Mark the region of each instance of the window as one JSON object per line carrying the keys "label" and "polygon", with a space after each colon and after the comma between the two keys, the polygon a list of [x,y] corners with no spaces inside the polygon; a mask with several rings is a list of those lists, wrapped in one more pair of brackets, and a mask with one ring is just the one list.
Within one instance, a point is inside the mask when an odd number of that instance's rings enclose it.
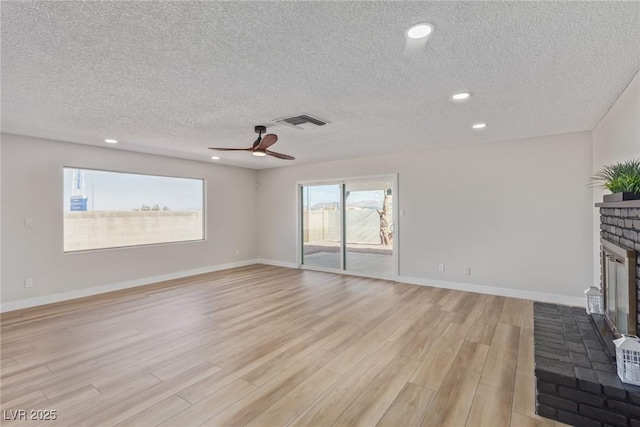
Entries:
{"label": "window", "polygon": [[68,252],[164,243],[204,240],[204,180],[83,169],[64,167],[64,252]]}

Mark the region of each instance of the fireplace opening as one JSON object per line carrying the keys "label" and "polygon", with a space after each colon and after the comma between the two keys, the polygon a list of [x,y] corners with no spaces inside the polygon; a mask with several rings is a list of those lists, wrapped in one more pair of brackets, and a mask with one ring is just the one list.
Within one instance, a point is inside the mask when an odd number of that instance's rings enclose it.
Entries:
{"label": "fireplace opening", "polygon": [[606,320],[614,335],[618,338],[621,334],[632,335],[637,335],[637,328],[636,305],[637,297],[635,268],[636,264],[636,256],[635,251],[625,248],[605,239],[601,239],[602,287]]}

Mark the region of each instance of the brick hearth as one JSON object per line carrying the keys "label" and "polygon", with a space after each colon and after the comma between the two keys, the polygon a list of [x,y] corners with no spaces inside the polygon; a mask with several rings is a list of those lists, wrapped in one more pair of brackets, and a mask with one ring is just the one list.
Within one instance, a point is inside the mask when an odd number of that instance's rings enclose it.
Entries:
{"label": "brick hearth", "polygon": [[542,416],[576,426],[593,427],[613,426],[628,427],[640,427],[640,387],[622,383],[616,375],[615,364],[611,362],[597,335],[596,328],[583,308],[570,307],[535,302],[534,309],[535,373],[537,381],[537,413]]}

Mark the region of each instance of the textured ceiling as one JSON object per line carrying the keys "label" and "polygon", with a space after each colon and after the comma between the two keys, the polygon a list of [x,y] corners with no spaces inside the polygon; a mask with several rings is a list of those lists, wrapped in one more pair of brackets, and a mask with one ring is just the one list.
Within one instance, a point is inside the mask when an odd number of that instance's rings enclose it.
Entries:
{"label": "textured ceiling", "polygon": [[[263,124],[280,137],[273,149],[299,158],[293,162],[269,158],[256,158],[247,153],[218,153],[222,163],[259,169],[307,162],[555,134],[593,129],[640,68],[640,2],[143,2],[2,2],[1,26],[2,132],[105,146],[103,138],[117,138],[120,142],[115,148],[210,161],[209,146],[248,147],[255,138],[253,125]],[[329,122],[326,126],[300,130],[271,122],[276,118],[307,112]],[[410,25],[428,21],[436,29],[425,46],[407,45],[403,33]],[[450,102],[450,96],[461,89],[473,92],[473,97],[465,103]],[[469,126],[480,120],[490,125],[480,132]]]}

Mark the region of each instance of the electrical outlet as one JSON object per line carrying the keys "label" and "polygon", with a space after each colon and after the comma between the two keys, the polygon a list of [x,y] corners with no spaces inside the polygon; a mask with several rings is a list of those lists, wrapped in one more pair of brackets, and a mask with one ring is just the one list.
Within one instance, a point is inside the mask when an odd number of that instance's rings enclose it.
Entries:
{"label": "electrical outlet", "polygon": [[238,249],[236,249],[236,255],[240,255],[240,250]]}
{"label": "electrical outlet", "polygon": [[33,218],[25,218],[24,226],[27,227],[32,227],[33,225]]}
{"label": "electrical outlet", "polygon": [[24,284],[25,288],[29,288],[33,287],[33,279],[29,278],[28,278],[24,280]]}
{"label": "electrical outlet", "polygon": [[465,270],[464,274],[467,276],[470,276],[471,274],[471,269],[470,267],[466,267]]}
{"label": "electrical outlet", "polygon": [[439,264],[438,268],[439,272],[444,272],[445,270],[445,265],[443,264]]}

